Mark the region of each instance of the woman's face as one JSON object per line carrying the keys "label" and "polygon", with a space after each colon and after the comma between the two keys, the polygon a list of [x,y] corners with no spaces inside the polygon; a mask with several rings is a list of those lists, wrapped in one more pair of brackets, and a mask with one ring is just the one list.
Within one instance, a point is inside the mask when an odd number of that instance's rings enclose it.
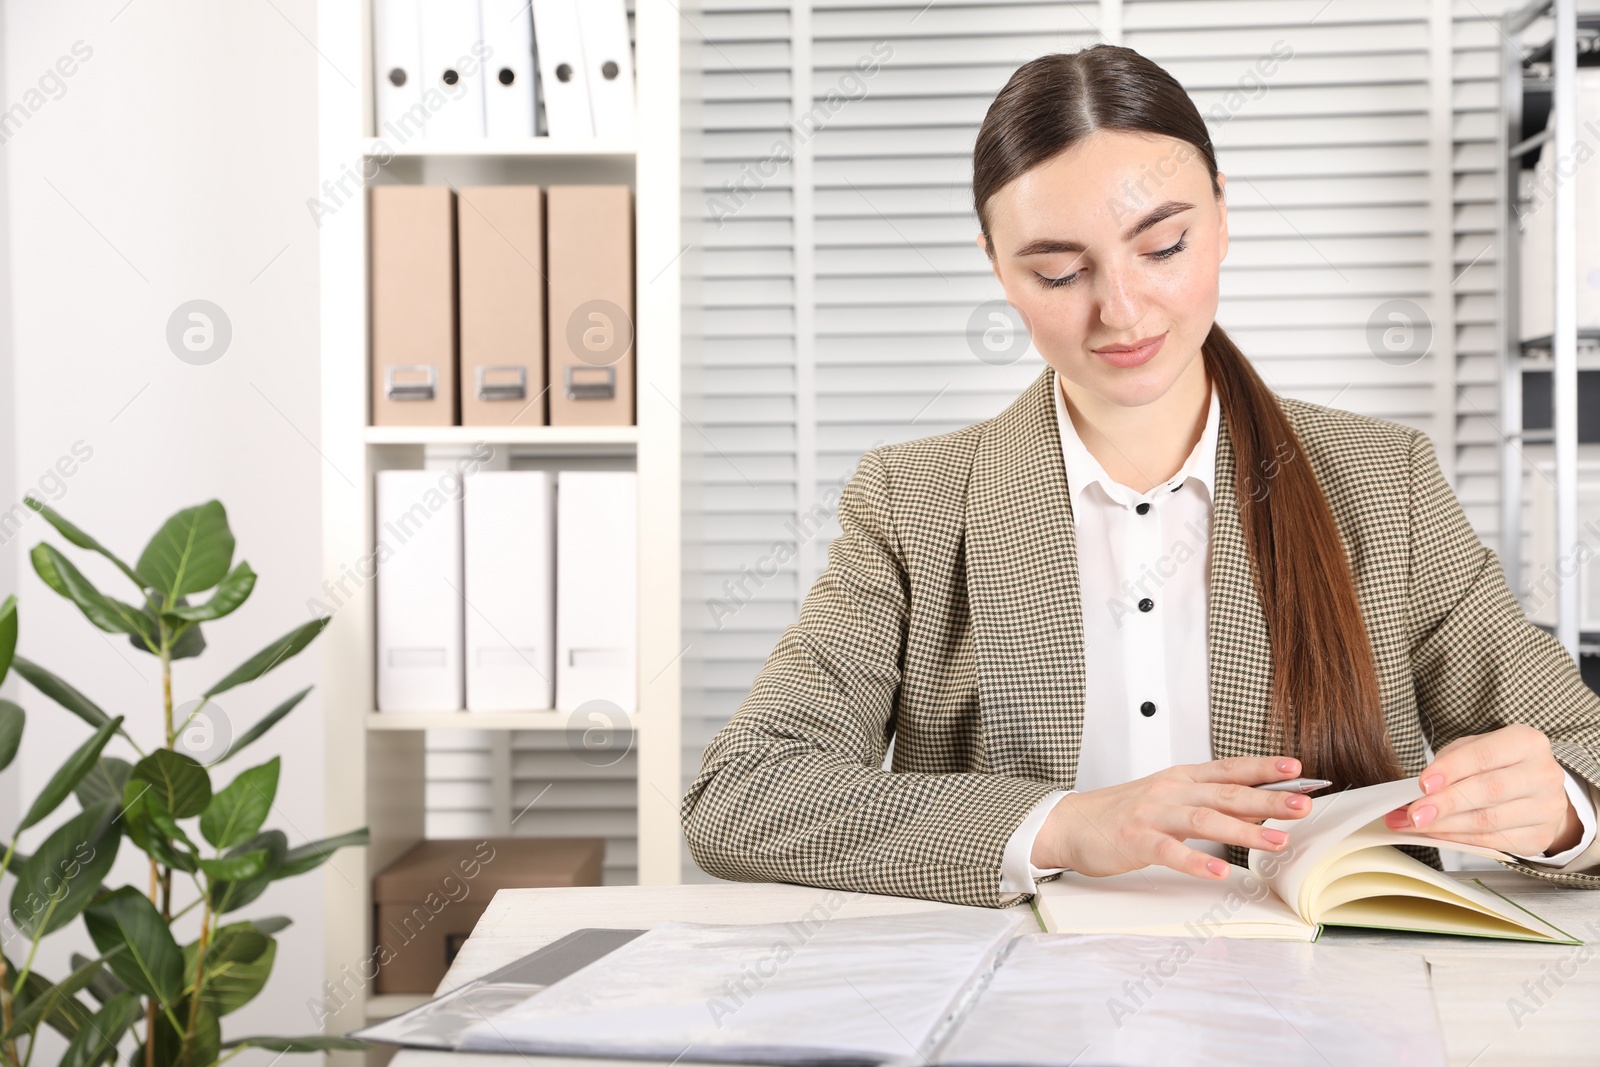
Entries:
{"label": "woman's face", "polygon": [[1017,177],[990,198],[988,209],[994,268],[1009,301],[1024,317],[1034,346],[1054,369],[1080,391],[1116,405],[1138,408],[1162,397],[1195,359],[1213,323],[1218,303],[1219,266],[1227,251],[1226,206],[1214,196],[1205,162],[1194,145],[1159,135],[1103,130]]}

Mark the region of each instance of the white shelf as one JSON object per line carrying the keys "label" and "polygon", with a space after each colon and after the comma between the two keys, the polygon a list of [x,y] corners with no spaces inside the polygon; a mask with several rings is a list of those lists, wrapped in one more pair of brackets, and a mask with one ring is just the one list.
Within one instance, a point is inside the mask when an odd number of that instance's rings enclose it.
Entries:
{"label": "white shelf", "polygon": [[591,448],[610,450],[630,450],[637,447],[639,440],[638,426],[507,426],[441,426],[433,427],[369,426],[365,428],[365,442],[375,445],[454,445],[467,446],[480,441],[495,444],[513,444],[564,449]]}
{"label": "white shelf", "polygon": [[[368,826],[371,846],[341,851],[325,867],[324,977],[343,989],[353,965],[374,955],[370,878],[415,845],[426,829],[426,729],[544,730],[547,742],[567,728],[571,714],[559,708],[512,713],[379,714],[375,709],[375,594],[370,580],[348,588],[353,563],[373,555],[373,478],[378,470],[421,465],[423,448],[491,444],[523,455],[595,458],[638,471],[638,712],[619,725],[632,728],[638,881],[648,885],[680,882],[683,852],[677,798],[681,776],[681,495],[684,422],[678,402],[681,395],[683,167],[680,118],[681,16],[671,0],[633,0],[637,115],[636,135],[625,142],[565,142],[542,138],[448,141],[405,138],[375,122],[369,3],[318,0],[316,41],[327,60],[352,76],[319,80],[319,182],[346,190],[342,208],[319,220],[322,378],[320,449],[326,459],[321,496],[323,574],[348,595],[319,640],[325,675],[319,692],[326,707],[353,711],[324,716],[326,754],[324,823],[332,833]],[[637,345],[635,426],[617,427],[370,427],[367,200],[350,187],[352,180],[428,184],[626,183],[634,192],[634,290]],[[425,998],[357,992],[324,1022],[326,1033],[341,1033],[410,1008]],[[490,769],[493,806],[507,801],[510,768]],[[328,1067],[360,1067],[359,1054],[329,1053]]]}
{"label": "white shelf", "polygon": [[432,998],[425,994],[379,994],[370,996],[366,1000],[366,1019],[370,1023],[392,1018],[427,1002]]}
{"label": "white shelf", "polygon": [[[368,712],[366,729],[374,731],[398,731],[432,729],[513,730],[564,730],[570,728],[587,728],[593,724],[573,722],[572,712],[554,709],[505,712],[472,712],[468,711],[424,712]],[[618,729],[638,729],[638,722],[630,722],[625,726],[618,724]]]}
{"label": "white shelf", "polygon": [[437,141],[415,140],[399,145],[391,138],[367,138],[361,142],[363,157],[419,158],[438,157],[501,158],[514,157],[548,157],[584,159],[633,157],[638,149],[633,142],[589,141],[564,141],[543,137],[508,139],[481,139],[466,141]]}

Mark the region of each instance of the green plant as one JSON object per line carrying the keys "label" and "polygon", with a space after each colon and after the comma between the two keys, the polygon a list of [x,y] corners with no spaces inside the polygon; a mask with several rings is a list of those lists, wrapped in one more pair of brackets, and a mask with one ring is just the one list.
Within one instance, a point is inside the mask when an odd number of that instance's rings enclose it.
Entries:
{"label": "green plant", "polygon": [[[326,617],[298,626],[213,683],[183,721],[174,721],[172,661],[197,656],[206,648],[199,624],[223,619],[247,601],[257,577],[245,561],[233,564],[235,542],[222,505],[214,500],[169,517],[132,567],[48,506],[31,497],[25,501],[72,545],[104,556],[139,589],[142,607],[103,594],[56,547],[41,541],[30,556],[37,574],[103,632],[126,635],[134,647],[159,659],[162,679],[161,741],[146,752],[120,715],[112,716],[51,671],[15,654],[19,626],[15,596],[0,604],[0,682],[11,668],[46,696],[94,728],[92,735],[69,756],[23,815],[0,862],[15,878],[6,941],[20,933],[26,956],[0,952],[0,1067],[28,1067],[41,1026],[49,1025],[69,1040],[62,1067],[94,1067],[116,1061],[118,1045],[133,1042],[128,1067],[209,1067],[251,1046],[286,1052],[365,1048],[363,1043],[325,1035],[223,1038],[220,1019],[256,996],[270,975],[283,917],[238,920],[231,914],[258,898],[276,880],[307,873],[344,846],[367,844],[366,829],[291,848],[283,831],[262,828],[272,809],[281,770],[278,757],[240,772],[224,787],[214,790],[211,774],[282,720],[309,691],[309,686],[271,710],[206,765],[177,746],[186,729],[217,695],[254,681],[304,649],[326,627]],[[72,956],[73,973],[59,981],[46,980],[33,966],[41,939],[81,917],[98,954],[94,959]],[[112,888],[103,884],[124,838],[149,857],[149,886]],[[22,707],[0,699],[0,770],[15,759],[26,721]],[[17,838],[55,812],[71,793],[81,809],[49,833],[30,857],[17,852]],[[198,937],[181,945],[174,928],[191,911],[198,914]],[[116,738],[139,758],[133,763],[103,752]],[[188,598],[209,591],[209,599],[192,605]]]}

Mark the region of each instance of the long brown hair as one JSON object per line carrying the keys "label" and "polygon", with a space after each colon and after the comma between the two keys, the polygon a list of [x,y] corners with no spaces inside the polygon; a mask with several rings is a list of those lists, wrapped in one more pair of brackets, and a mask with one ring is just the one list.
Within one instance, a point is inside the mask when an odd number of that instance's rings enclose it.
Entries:
{"label": "long brown hair", "polygon": [[[1275,659],[1271,721],[1285,753],[1301,759],[1305,775],[1332,779],[1338,788],[1389,781],[1400,773],[1388,739],[1374,661],[1347,558],[1329,506],[1291,424],[1268,387],[1219,325],[1213,323],[1202,348],[1205,369],[1216,390],[1236,458],[1236,500]],[[1100,44],[1076,53],[1044,55],[1021,66],[993,101],[977,136],[973,159],[973,202],[992,258],[986,207],[991,197],[1013,179],[1101,128],[1162,135],[1194,147],[1209,169],[1214,196],[1221,197],[1215,153],[1202,117],[1180,84],[1157,64],[1129,48]]]}

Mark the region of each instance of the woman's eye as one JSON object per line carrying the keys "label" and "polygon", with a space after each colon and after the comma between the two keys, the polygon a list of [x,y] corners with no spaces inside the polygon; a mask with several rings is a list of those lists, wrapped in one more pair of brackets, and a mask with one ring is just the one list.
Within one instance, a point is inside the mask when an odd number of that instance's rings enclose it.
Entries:
{"label": "woman's eye", "polygon": [[[1071,274],[1053,278],[1048,276],[1034,273],[1044,287],[1053,289],[1069,286],[1076,282],[1082,271],[1076,271]],[[1187,230],[1185,230],[1176,243],[1170,247],[1147,254],[1158,260],[1164,260],[1176,255],[1183,251],[1187,248],[1186,240]]]}
{"label": "woman's eye", "polygon": [[1187,231],[1186,229],[1176,243],[1170,247],[1149,254],[1158,259],[1166,259],[1181,252],[1187,247],[1185,242]]}

